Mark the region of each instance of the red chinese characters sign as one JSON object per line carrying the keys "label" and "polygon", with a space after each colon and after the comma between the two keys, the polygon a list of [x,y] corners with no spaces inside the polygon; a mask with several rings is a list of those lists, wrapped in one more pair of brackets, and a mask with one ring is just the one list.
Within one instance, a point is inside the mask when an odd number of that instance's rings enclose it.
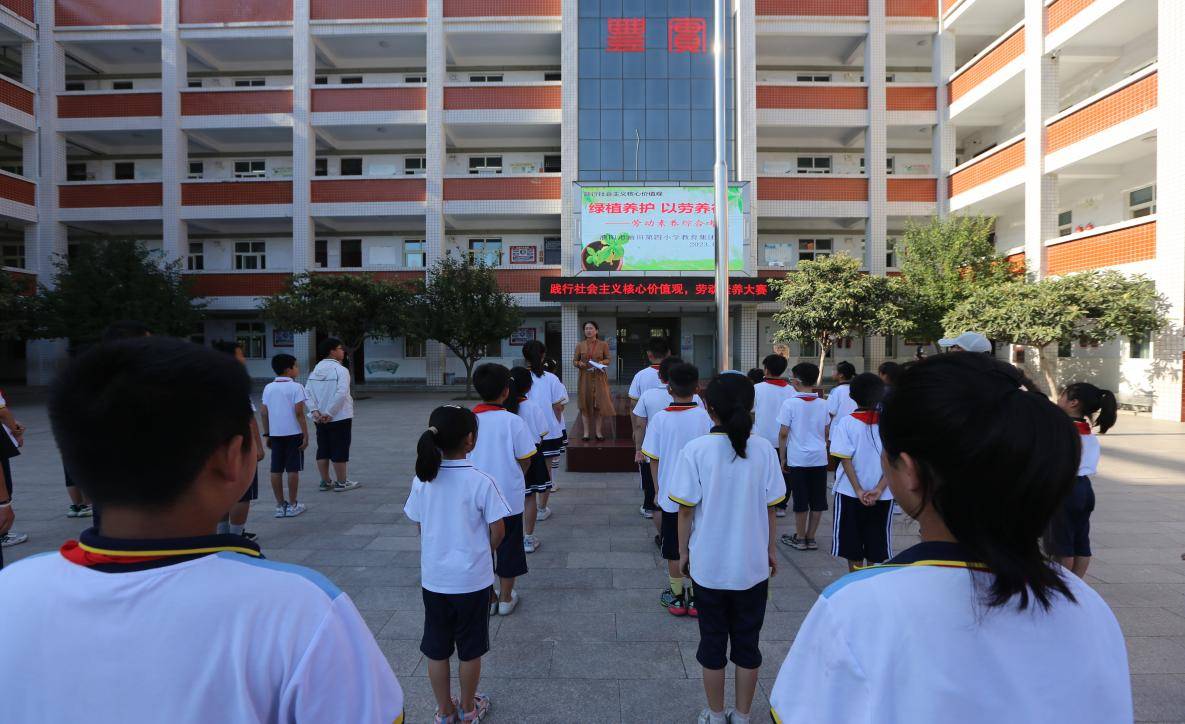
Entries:
{"label": "red chinese characters sign", "polygon": [[[704,53],[708,52],[706,19],[695,17],[668,18],[667,25],[667,48],[669,53]],[[645,52],[646,18],[630,17],[632,18],[607,18],[606,52],[639,53]]]}
{"label": "red chinese characters sign", "polygon": [[[715,282],[709,278],[681,277],[577,277],[545,277],[540,280],[540,301],[657,301],[684,302],[701,301],[708,302],[715,301]],[[734,302],[755,302],[774,301],[778,292],[768,278],[730,278],[729,292]]]}

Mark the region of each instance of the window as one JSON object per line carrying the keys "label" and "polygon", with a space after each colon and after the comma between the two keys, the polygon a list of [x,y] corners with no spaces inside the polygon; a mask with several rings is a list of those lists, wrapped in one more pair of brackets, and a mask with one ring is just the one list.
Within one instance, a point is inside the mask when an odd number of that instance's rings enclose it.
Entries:
{"label": "window", "polygon": [[357,158],[344,158],[340,159],[340,176],[361,176],[363,173],[363,159],[359,157]]}
{"label": "window", "polygon": [[1146,334],[1139,337],[1133,337],[1129,338],[1129,352],[1128,357],[1132,359],[1149,359],[1151,356],[1151,334]]}
{"label": "window", "polygon": [[261,87],[265,85],[265,79],[261,78],[252,78],[248,79],[237,79],[233,82],[235,87]]}
{"label": "window", "polygon": [[187,81],[187,87],[191,89],[203,87],[203,81],[200,79],[192,79]]}
{"label": "window", "polygon": [[325,158],[316,158],[314,165],[314,175],[319,177],[328,176],[328,160]]}
{"label": "window", "polygon": [[235,178],[263,178],[266,174],[266,162],[263,160],[248,160],[244,161],[234,161],[234,174]]}
{"label": "window", "polygon": [[474,83],[486,83],[503,82],[503,74],[499,73],[497,74],[471,74],[469,77],[469,82]]}
{"label": "window", "polygon": [[425,347],[424,340],[411,337],[404,337],[404,358],[421,358],[425,357]]}
{"label": "window", "polygon": [[188,179],[199,179],[203,178],[204,172],[204,162],[197,161],[195,162],[189,162],[188,167]]}
{"label": "window", "polygon": [[131,180],[135,178],[135,162],[116,162],[114,165],[114,178],[117,180]]}
{"label": "window", "polygon": [[65,84],[65,91],[71,92],[86,91],[85,82],[79,81],[67,81]]}
{"label": "window", "polygon": [[266,243],[262,241],[243,241],[234,243],[234,261],[236,270],[259,270],[266,269]]}
{"label": "window", "polygon": [[84,181],[88,179],[87,170],[87,165],[83,162],[77,162],[73,163],[68,163],[66,169],[66,181]]}
{"label": "window", "polygon": [[188,251],[186,263],[186,267],[188,271],[199,271],[204,270],[204,244],[201,242],[188,242]]}
{"label": "window", "polygon": [[328,85],[328,76],[315,76],[314,83],[316,85]]}
{"label": "window", "polygon": [[314,267],[323,269],[328,267],[328,241],[323,239],[315,240],[314,247]]}
{"label": "window", "polygon": [[1073,215],[1072,210],[1060,212],[1058,216],[1058,232],[1059,236],[1065,236],[1073,233]]}
{"label": "window", "polygon": [[562,73],[559,71],[550,71],[544,73],[544,81],[555,81],[557,82],[562,80]]}
{"label": "window", "polygon": [[468,162],[469,174],[502,174],[502,156],[475,156],[469,158]]}
{"label": "window", "polygon": [[1156,212],[1155,197],[1155,185],[1150,185],[1128,192],[1128,198],[1129,218],[1138,218],[1150,215]]}
{"label": "window", "polygon": [[23,176],[23,164],[0,163],[0,171],[2,171],[19,176]]}
{"label": "window", "polygon": [[885,346],[884,351],[885,357],[889,358],[893,358],[897,356],[896,352],[897,348],[896,338],[892,335],[886,335],[884,338],[884,342]]}
{"label": "window", "polygon": [[796,82],[820,82],[825,83],[831,81],[831,75],[827,73],[798,73],[795,78]]}
{"label": "window", "polygon": [[893,175],[895,171],[895,161],[894,157],[890,156],[886,158],[886,175]]}
{"label": "window", "polygon": [[339,79],[339,84],[363,84],[363,76],[344,76]]}
{"label": "window", "polygon": [[561,265],[561,247],[562,241],[560,237],[544,237],[543,242],[543,263],[546,265]]}
{"label": "window", "polygon": [[404,240],[403,246],[404,260],[404,266],[411,268],[423,268],[426,264],[426,258],[423,240],[413,239]]}
{"label": "window", "polygon": [[425,75],[409,75],[404,77],[404,83],[411,84],[419,84],[426,83],[427,79]]}
{"label": "window", "polygon": [[542,171],[545,173],[561,173],[561,154],[545,154],[543,157]]}
{"label": "window", "polygon": [[833,239],[798,239],[798,262],[827,258],[831,256]]}
{"label": "window", "polygon": [[468,239],[470,258],[475,262],[484,264],[488,266],[500,266],[502,257],[502,240],[499,238],[480,238],[476,239]]}
{"label": "window", "polygon": [[832,160],[830,156],[798,156],[796,162],[797,173],[802,174],[831,174],[831,162]]}
{"label": "window", "polygon": [[4,243],[0,248],[0,266],[7,267],[24,268],[26,264],[25,247],[23,243]]}
{"label": "window", "polygon": [[266,359],[266,330],[264,322],[235,322],[235,340],[241,345],[245,357],[249,359]]}
{"label": "window", "polygon": [[895,74],[890,73],[885,76],[886,83],[891,83],[895,81]]}
{"label": "window", "polygon": [[500,338],[499,340],[491,340],[484,345],[483,356],[486,357],[502,357],[502,346]]}
{"label": "window", "polygon": [[112,90],[132,90],[134,86],[132,81],[112,81]]}
{"label": "window", "polygon": [[362,244],[361,239],[343,239],[340,243],[340,264],[341,268],[358,268],[362,267]]}
{"label": "window", "polygon": [[886,241],[886,262],[885,260],[886,269],[895,269],[897,266],[897,246],[898,240],[893,238],[887,238]]}
{"label": "window", "polygon": [[426,157],[409,157],[404,159],[405,175],[423,175],[426,171]]}
{"label": "window", "polygon": [[[817,343],[813,341],[800,343],[800,357],[813,358],[811,359],[817,360],[819,353],[819,349]],[[809,380],[803,380],[811,385],[815,384],[815,381]]]}

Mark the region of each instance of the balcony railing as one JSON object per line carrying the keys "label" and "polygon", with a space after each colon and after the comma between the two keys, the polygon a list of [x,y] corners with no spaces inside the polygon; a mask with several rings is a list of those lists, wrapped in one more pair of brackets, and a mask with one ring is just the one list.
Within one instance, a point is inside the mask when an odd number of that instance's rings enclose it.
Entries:
{"label": "balcony railing", "polygon": [[1156,217],[1148,216],[1081,232],[1047,241],[1047,272],[1054,275],[1099,268],[1115,266],[1153,259],[1156,255]]}
{"label": "balcony railing", "polygon": [[444,88],[444,110],[521,109],[525,110],[548,109],[560,109],[562,105],[562,89],[559,83],[549,84],[450,86]]}
{"label": "balcony railing", "polygon": [[795,83],[786,85],[764,84],[758,85],[756,92],[756,104],[758,109],[791,110],[861,110],[867,108],[867,87],[862,84]]}
{"label": "balcony railing", "polygon": [[55,25],[61,27],[92,26],[159,25],[161,21],[161,0],[55,0]]}
{"label": "balcony railing", "polygon": [[182,205],[187,206],[258,205],[292,204],[292,181],[260,180],[241,180],[190,181],[184,182],[181,189]]}
{"label": "balcony railing", "polygon": [[34,10],[35,0],[0,0],[0,4],[17,15],[31,22],[34,22]]}
{"label": "balcony railing", "polygon": [[540,175],[475,177],[471,176],[444,178],[443,193],[445,201],[487,201],[536,200],[559,200],[561,196],[560,174]]}
{"label": "balcony railing", "polygon": [[758,177],[757,198],[764,201],[866,201],[868,197],[868,179],[862,176],[808,175],[780,177]]}
{"label": "balcony railing", "polygon": [[1067,109],[1047,122],[1046,153],[1053,153],[1156,108],[1158,104],[1158,73],[1152,68],[1125,79],[1120,83]]}
{"label": "balcony railing", "polygon": [[269,296],[283,290],[287,282],[293,275],[289,272],[231,272],[186,272],[185,277],[189,283],[190,291],[194,296],[203,297],[226,296],[243,296],[256,297]]}
{"label": "balcony railing", "polygon": [[33,91],[27,87],[4,76],[0,76],[0,102],[11,107],[30,115],[34,114],[34,103],[35,95]]}
{"label": "balcony railing", "polygon": [[290,88],[265,89],[248,89],[186,90],[181,93],[181,112],[183,116],[238,115],[263,114],[289,114],[292,110],[292,92]]}
{"label": "balcony railing", "polygon": [[69,182],[58,186],[59,206],[63,208],[107,208],[130,207],[158,207],[162,205],[162,184],[158,181],[87,181],[85,182]]}
{"label": "balcony railing", "polygon": [[1003,35],[955,73],[949,83],[949,97],[952,102],[958,99],[1021,56],[1025,45],[1025,30],[1023,25],[1018,25]]}
{"label": "balcony railing", "polygon": [[310,7],[311,20],[399,19],[414,18],[424,18],[427,14],[427,0],[311,0]]}
{"label": "balcony railing", "polygon": [[562,0],[444,0],[443,9],[443,17],[558,17],[562,15]]}
{"label": "balcony railing", "polygon": [[426,106],[426,91],[425,87],[407,86],[347,86],[338,88],[313,88],[312,93],[312,112],[349,112],[425,110]]}
{"label": "balcony railing", "polygon": [[914,17],[933,18],[938,15],[937,0],[885,0],[885,11],[887,17]]}
{"label": "balcony railing", "polygon": [[1004,144],[963,164],[952,171],[950,178],[950,195],[954,197],[969,190],[1022,167],[1024,163],[1025,143],[1024,138],[1018,138]]}
{"label": "balcony railing", "polygon": [[937,201],[937,178],[928,176],[913,178],[901,176],[892,176],[887,179],[887,202],[908,202],[933,203]]}
{"label": "balcony railing", "polygon": [[1046,34],[1051,33],[1063,25],[1088,6],[1092,4],[1095,0],[1054,0],[1045,7],[1046,19]]}
{"label": "balcony railing", "polygon": [[333,179],[320,178],[312,180],[311,191],[311,203],[369,203],[392,202],[423,202],[425,198],[425,182],[423,178],[401,179],[337,178]]}
{"label": "balcony railing", "polygon": [[0,171],[0,198],[32,206],[35,204],[36,183],[19,176]]}
{"label": "balcony railing", "polygon": [[270,22],[291,22],[293,17],[292,0],[180,0],[180,23],[187,24],[257,23]]}
{"label": "balcony railing", "polygon": [[756,0],[756,14],[760,16],[817,16],[840,17],[864,17],[868,15],[868,0]]}
{"label": "balcony railing", "polygon": [[886,87],[886,110],[891,111],[933,111],[937,109],[936,89],[933,85],[925,84],[919,85],[891,84]]}
{"label": "balcony railing", "polygon": [[161,95],[159,91],[145,92],[133,92],[88,91],[58,94],[58,118],[155,117],[161,116]]}

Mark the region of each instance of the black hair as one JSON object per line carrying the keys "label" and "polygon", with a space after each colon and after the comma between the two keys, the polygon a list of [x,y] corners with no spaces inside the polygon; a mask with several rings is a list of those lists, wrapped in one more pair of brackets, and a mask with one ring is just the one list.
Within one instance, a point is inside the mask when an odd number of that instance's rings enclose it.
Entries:
{"label": "black hair", "polygon": [[583,331],[583,327],[588,325],[592,325],[597,331],[599,334],[599,325],[596,321],[592,320],[587,320],[580,326]]}
{"label": "black hair", "polygon": [[754,386],[743,374],[726,373],[715,376],[709,383],[703,395],[705,403],[724,429],[736,454],[740,457],[746,457],[747,442],[753,426],[752,410],[754,401]]}
{"label": "black hair", "polygon": [[475,413],[467,408],[451,405],[437,407],[431,414],[429,420],[429,429],[422,433],[417,444],[417,456],[415,466],[416,477],[423,482],[430,482],[438,476],[444,453],[456,454],[469,434],[477,434],[477,418]]}
{"label": "black hair", "polygon": [[106,327],[101,336],[101,341],[107,343],[125,339],[143,337],[151,335],[151,331],[147,325],[140,321],[127,319],[113,322]]}
{"label": "black hair", "polygon": [[339,347],[343,347],[343,342],[339,339],[335,337],[326,337],[318,346],[318,350],[319,358],[323,359],[329,357],[330,353]]}
{"label": "black hair", "polygon": [[254,442],[250,432],[250,380],[243,365],[226,355],[182,339],[146,336],[97,345],[70,363],[56,378],[49,393],[48,414],[65,469],[90,499],[102,505],[125,505],[143,508],[167,507],[183,496],[216,450],[239,435],[246,451]]}
{"label": "black hair", "polygon": [[545,358],[543,362],[543,369],[548,372],[555,374],[557,374],[559,370],[557,361],[553,359],[549,358]]}
{"label": "black hair", "polygon": [[884,398],[885,384],[877,374],[869,373],[861,373],[853,378],[850,384],[850,396],[860,409],[875,409]]}
{"label": "black hair", "polygon": [[[1117,422],[1117,401],[1113,392],[1086,382],[1077,382],[1066,386],[1064,393],[1070,401],[1079,401],[1083,415],[1097,427],[1100,434],[1104,434]],[[1097,417],[1093,416],[1098,413]]]}
{"label": "black hair", "polygon": [[836,364],[836,374],[841,375],[846,381],[850,381],[856,374],[856,370],[853,364],[845,360],[846,361],[841,361]]}
{"label": "black hair", "polygon": [[[520,367],[514,367],[510,369],[512,389],[512,395],[515,399],[515,409],[511,411],[517,412],[519,398],[526,397],[533,385],[533,377],[531,371],[526,368]],[[509,397],[507,401],[509,403]]]}
{"label": "black hair", "polygon": [[216,340],[210,345],[214,350],[234,357],[236,350],[242,349],[242,345],[240,342],[233,340]]}
{"label": "black hair", "polygon": [[274,355],[271,361],[271,366],[276,375],[282,375],[288,370],[292,368],[298,362],[292,354],[283,353]]}
{"label": "black hair", "polygon": [[668,381],[672,395],[683,397],[688,397],[695,394],[699,379],[699,369],[692,364],[680,362],[671,367],[668,373]]}
{"label": "black hair", "polygon": [[788,365],[788,360],[780,354],[769,354],[762,361],[762,368],[776,377],[780,377],[785,372]]}
{"label": "black hair", "polygon": [[[473,372],[473,386],[483,401],[489,402],[498,398],[511,386],[511,375],[509,369],[499,363],[485,363],[478,366]],[[507,402],[516,397],[511,393],[507,398]]]}
{"label": "black hair", "polygon": [[794,378],[813,386],[818,383],[819,375],[819,367],[813,363],[807,362],[800,362],[793,367],[791,371]]}
{"label": "black hair", "polygon": [[647,352],[656,357],[663,357],[671,353],[671,347],[667,339],[657,336],[653,336],[648,340],[646,348]]}
{"label": "black hair", "polygon": [[991,607],[1003,606],[1017,595],[1022,611],[1033,601],[1048,610],[1056,593],[1075,600],[1060,573],[1042,555],[1038,541],[1074,484],[1082,444],[1069,417],[1035,388],[1021,370],[988,356],[963,352],[934,356],[906,366],[899,383],[884,403],[879,429],[889,464],[895,466],[904,452],[914,460],[922,490],[920,509],[907,512],[916,517],[929,503],[959,543],[994,575],[986,600]]}
{"label": "black hair", "polygon": [[763,382],[765,378],[765,374],[763,369],[756,368],[752,368],[746,373],[746,377],[755,384]]}
{"label": "black hair", "polygon": [[890,361],[885,361],[878,368],[878,374],[884,378],[887,385],[893,386],[897,385],[903,370],[902,365],[896,362]]}
{"label": "black hair", "polygon": [[658,370],[658,376],[660,381],[668,384],[670,380],[669,375],[672,367],[683,362],[682,359],[676,356],[668,356],[659,363]]}
{"label": "black hair", "polygon": [[544,360],[547,350],[545,344],[541,341],[532,339],[526,342],[522,348],[523,359],[527,362],[531,372],[537,377],[542,377],[545,370],[544,365]]}

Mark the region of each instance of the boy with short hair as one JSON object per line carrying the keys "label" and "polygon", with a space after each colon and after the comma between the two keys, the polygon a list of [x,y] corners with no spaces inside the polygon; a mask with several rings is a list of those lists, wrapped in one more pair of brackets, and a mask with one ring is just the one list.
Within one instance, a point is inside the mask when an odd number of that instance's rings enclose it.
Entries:
{"label": "boy with short hair", "polygon": [[[219,522],[217,532],[239,535],[253,541],[257,538],[257,534],[246,532],[245,526],[250,510],[250,503],[258,498],[258,473],[257,468],[253,475],[252,483],[244,493],[243,497],[231,508],[227,516]],[[213,349],[233,357],[245,367],[247,362],[240,342],[233,340],[217,340],[212,345]],[[249,401],[252,412],[250,423],[251,433],[256,445],[256,462],[264,460],[264,447],[255,416],[257,410],[253,402]]]}
{"label": "boy with short hair", "polygon": [[876,374],[864,373],[854,377],[850,384],[851,395],[857,406],[857,411],[836,421],[831,428],[830,455],[841,460],[836,474],[833,540],[832,555],[847,559],[850,572],[865,564],[882,563],[891,557],[891,528],[893,497],[882,471],[878,408],[884,396],[885,384]]}
{"label": "boy with short hair", "polygon": [[[642,392],[631,412],[631,418],[634,425],[635,445],[639,452],[645,456],[641,449],[645,437],[649,419],[671,404],[673,398],[669,389],[669,371],[683,362],[678,356],[668,356],[658,365],[657,376],[662,386],[649,388]],[[655,504],[652,510],[644,504],[641,510],[643,516],[652,520],[656,531],[655,540],[656,545],[661,546],[662,527],[662,514],[655,516],[655,512],[661,513],[660,501],[655,500],[655,481],[648,461],[641,470],[641,485],[645,498]],[[693,401],[702,407],[702,400],[693,392]]]}
{"label": "boy with short hair", "polygon": [[825,401],[813,393],[813,381],[818,379],[819,367],[810,363],[800,363],[793,368],[790,383],[795,390],[794,394],[784,401],[777,417],[780,426],[778,447],[782,468],[786,473],[793,499],[796,532],[791,535],[781,535],[781,542],[798,550],[817,550],[818,546],[814,537],[820,521],[822,512],[826,510],[827,458],[826,436],[830,419]]}
{"label": "boy with short hair", "polygon": [[[346,350],[340,338],[329,337],[319,344],[320,360],[310,374],[306,386],[308,405],[315,424],[317,446],[315,458],[320,478],[319,491],[343,492],[359,487],[360,483],[348,479],[348,469],[352,439],[353,400],[350,390],[351,378],[349,370],[345,365]],[[334,477],[330,477],[331,463]]]}
{"label": "boy with short hair", "polygon": [[478,421],[478,433],[475,447],[469,457],[477,469],[492,477],[507,502],[511,514],[504,519],[505,535],[496,550],[495,574],[499,577],[498,600],[491,602],[490,614],[510,615],[520,601],[514,586],[516,578],[528,572],[524,543],[523,517],[527,492],[524,479],[531,457],[537,453],[536,440],[521,417],[505,409],[504,404],[510,393],[510,371],[502,364],[484,363],[473,371],[473,385],[483,402],[474,408]]}
{"label": "boy with short hair", "polygon": [[[771,354],[762,359],[763,379],[754,385],[754,412],[755,422],[753,431],[770,442],[776,450],[779,446],[779,434],[780,428],[777,418],[783,403],[796,391],[783,376],[788,366],[787,358],[777,354]],[[786,497],[775,508],[776,517],[785,517],[790,493],[790,485],[788,475],[783,471],[786,484]]]}
{"label": "boy with short hair", "polygon": [[[262,435],[271,451],[270,481],[276,501],[275,518],[297,517],[307,509],[298,499],[299,475],[303,467],[303,455],[309,441],[305,411],[306,394],[304,387],[294,381],[300,371],[296,358],[288,354],[276,354],[270,363],[277,376],[274,381],[265,386],[262,396],[261,414],[263,431]],[[283,477],[287,472],[288,498],[284,497]]]}
{"label": "boy with short hair", "polygon": [[[636,404],[649,389],[665,389],[666,381],[659,375],[659,369],[662,362],[671,357],[670,346],[666,339],[655,336],[648,340],[646,353],[649,365],[636,373],[631,382],[628,394],[632,404]],[[632,437],[635,449],[635,462],[638,466],[643,500],[639,512],[644,518],[653,519],[657,529],[660,521],[653,514],[660,510],[655,500],[655,482],[652,478],[649,463],[641,448],[642,442],[645,436],[645,418],[640,418],[635,414],[631,414]]]}
{"label": "boy with short hair", "polygon": [[[0,682],[5,722],[169,722],[173,724],[220,722],[401,722],[403,694],[387,660],[352,601],[321,574],[299,566],[262,560],[258,547],[240,537],[211,535],[220,516],[243,495],[257,461],[249,426],[250,381],[243,367],[227,356],[184,340],[156,337],[99,345],[72,362],[53,382],[48,407],[53,433],[73,479],[104,511],[99,529],[89,529],[54,553],[27,558],[0,572],[0,650],[21,665],[8,668]],[[68,696],[61,687],[62,662],[77,660],[80,641],[101,665],[70,667]]]}
{"label": "boy with short hair", "polygon": [[831,422],[833,423],[839,418],[845,417],[856,410],[856,406],[851,397],[849,384],[856,374],[855,368],[853,364],[845,360],[836,364],[833,379],[837,384],[830,392],[827,397],[826,403]]}

